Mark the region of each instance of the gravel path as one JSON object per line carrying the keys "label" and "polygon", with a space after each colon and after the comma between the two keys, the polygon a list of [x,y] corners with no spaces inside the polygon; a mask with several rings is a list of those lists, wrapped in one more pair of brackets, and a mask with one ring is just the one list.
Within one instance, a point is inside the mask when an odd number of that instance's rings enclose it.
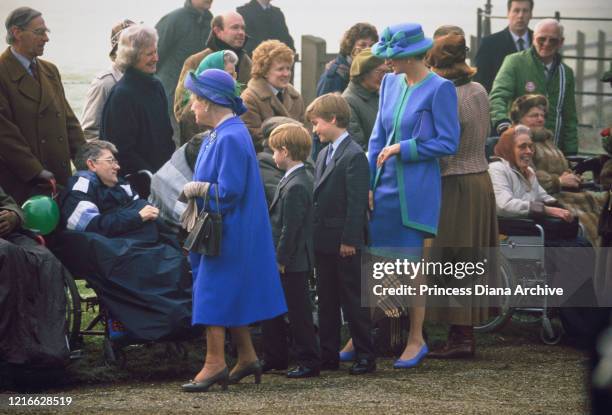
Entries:
{"label": "gravel path", "polygon": [[[346,371],[324,372],[321,378],[291,381],[278,374],[264,375],[261,386],[249,382],[231,387],[224,393],[216,386],[210,393],[188,394],[180,392],[179,387],[198,367],[200,356],[191,356],[186,361],[164,360],[161,351],[154,348],[144,353],[128,352],[128,366],[124,369],[101,368],[87,371],[86,377],[77,364],[67,376],[73,378],[69,386],[49,391],[43,395],[72,397],[72,405],[60,407],[7,407],[8,397],[17,395],[12,393],[0,395],[0,413],[39,413],[116,414],[211,413],[240,414],[244,413],[281,414],[291,413],[334,414],[410,413],[431,414],[543,414],[564,413],[575,414],[587,412],[585,384],[587,362],[584,354],[567,346],[547,346],[535,342],[533,338],[514,338],[509,340],[500,336],[492,336],[484,340],[487,346],[480,349],[476,360],[446,361],[426,360],[422,366],[408,371],[392,370],[392,359],[380,359],[378,372],[362,377],[349,376]],[[104,382],[105,377],[115,375],[114,383]],[[82,379],[74,383],[80,372]]]}

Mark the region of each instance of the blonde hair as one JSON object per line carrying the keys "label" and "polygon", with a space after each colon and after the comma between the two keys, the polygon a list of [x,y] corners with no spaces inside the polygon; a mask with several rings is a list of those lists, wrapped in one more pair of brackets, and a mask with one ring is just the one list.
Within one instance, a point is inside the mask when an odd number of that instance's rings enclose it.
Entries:
{"label": "blonde hair", "polygon": [[292,160],[304,162],[308,157],[311,151],[312,145],[311,137],[307,130],[303,126],[287,123],[276,127],[272,132],[268,141],[268,146],[273,149],[279,149],[286,148]]}
{"label": "blonde hair", "polygon": [[306,117],[310,120],[316,117],[321,118],[330,123],[335,117],[335,123],[338,128],[347,128],[349,124],[351,114],[349,105],[343,97],[338,93],[328,93],[317,98],[306,108]]}
{"label": "blonde hair", "polygon": [[268,40],[263,42],[253,51],[252,58],[252,62],[251,77],[256,79],[265,77],[274,62],[287,62],[291,65],[293,65],[294,59],[294,52],[285,44],[277,40]]}

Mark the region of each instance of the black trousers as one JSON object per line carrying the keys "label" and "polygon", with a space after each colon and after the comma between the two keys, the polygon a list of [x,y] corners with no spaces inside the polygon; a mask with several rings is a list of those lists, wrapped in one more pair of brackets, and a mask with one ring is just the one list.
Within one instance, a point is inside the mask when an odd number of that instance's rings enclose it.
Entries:
{"label": "black trousers", "polygon": [[371,322],[369,310],[361,306],[361,253],[359,249],[355,255],[343,258],[336,254],[330,254],[316,253],[317,283],[317,290],[319,302],[319,316],[321,355],[323,362],[335,363],[339,361],[341,318],[341,307],[348,324],[349,330],[358,359],[375,359],[374,345],[371,335]]}
{"label": "black trousers", "polygon": [[[289,272],[280,275],[287,304],[290,324],[290,333],[294,342],[297,364],[310,368],[318,368],[320,364],[320,354],[313,321],[311,304],[308,291],[308,278],[311,272]],[[287,332],[283,315],[262,322],[263,343],[265,360],[283,366],[288,363],[288,355]]]}

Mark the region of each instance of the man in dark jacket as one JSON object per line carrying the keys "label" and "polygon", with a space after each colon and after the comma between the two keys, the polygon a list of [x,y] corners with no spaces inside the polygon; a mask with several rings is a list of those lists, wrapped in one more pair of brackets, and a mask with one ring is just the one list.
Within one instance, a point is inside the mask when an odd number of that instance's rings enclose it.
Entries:
{"label": "man in dark jacket", "polygon": [[203,130],[195,122],[195,117],[188,106],[184,105],[183,98],[186,92],[184,81],[187,74],[191,71],[195,71],[204,58],[214,52],[222,50],[232,50],[239,58],[238,65],[236,65],[237,81],[246,85],[250,79],[252,62],[244,48],[246,37],[244,18],[236,12],[228,12],[214,17],[211,24],[212,30],[206,44],[206,49],[192,55],[185,60],[175,92],[174,107],[174,115],[180,123],[181,133],[181,145]]}
{"label": "man in dark jacket", "polygon": [[479,69],[474,78],[475,81],[481,83],[489,93],[491,91],[494,79],[505,57],[510,54],[524,50],[529,48],[533,40],[533,32],[527,27],[531,18],[534,4],[533,0],[508,0],[507,4],[508,14],[508,26],[503,30],[487,36],[482,39],[475,58],[475,66]]}
{"label": "man in dark jacket", "polygon": [[173,111],[172,107],[174,100],[174,94],[182,66],[186,58],[201,50],[206,43],[210,33],[212,16],[210,9],[213,0],[185,0],[184,6],[171,12],[160,19],[155,27],[159,35],[158,48],[159,60],[157,66],[157,75],[163,84],[169,104],[168,113],[172,120]]}
{"label": "man in dark jacket", "polygon": [[[117,149],[112,143],[102,140],[95,140],[84,144],[75,158],[76,174],[69,179],[67,187],[60,195],[61,223],[66,230],[58,235],[58,244],[63,248],[57,252],[64,264],[77,275],[84,275],[108,310],[112,320],[120,320],[126,331],[117,335],[126,335],[133,341],[153,341],[177,337],[190,328],[191,316],[191,278],[187,261],[175,239],[158,220],[159,210],[138,196],[133,188],[118,176]],[[111,340],[116,335],[111,331]]]}
{"label": "man in dark jacket", "polygon": [[60,75],[55,65],[38,58],[44,54],[45,44],[49,41],[48,30],[40,12],[28,7],[21,7],[11,12],[6,20],[7,42],[10,46],[0,56],[0,175],[0,184],[20,205],[32,194],[41,193],[36,184],[55,178],[60,185],[65,185],[71,173],[70,161],[84,141],[83,133],[78,121],[66,99]]}
{"label": "man in dark jacket", "polygon": [[271,0],[251,0],[251,1],[237,8],[237,12],[243,16],[246,26],[248,37],[244,48],[250,57],[253,51],[261,42],[271,39],[275,39],[284,43],[295,51],[294,42],[288,30],[284,15],[280,9],[270,4]]}

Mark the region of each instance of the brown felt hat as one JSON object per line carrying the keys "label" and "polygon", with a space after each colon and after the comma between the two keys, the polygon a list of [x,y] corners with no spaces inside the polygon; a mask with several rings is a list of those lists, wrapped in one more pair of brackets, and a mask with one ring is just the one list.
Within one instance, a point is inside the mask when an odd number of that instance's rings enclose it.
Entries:
{"label": "brown felt hat", "polygon": [[456,33],[450,33],[450,34],[438,37],[434,40],[434,44],[428,53],[426,59],[426,63],[439,75],[448,79],[454,79],[466,77],[471,78],[478,71],[465,63],[467,49],[464,36]]}

